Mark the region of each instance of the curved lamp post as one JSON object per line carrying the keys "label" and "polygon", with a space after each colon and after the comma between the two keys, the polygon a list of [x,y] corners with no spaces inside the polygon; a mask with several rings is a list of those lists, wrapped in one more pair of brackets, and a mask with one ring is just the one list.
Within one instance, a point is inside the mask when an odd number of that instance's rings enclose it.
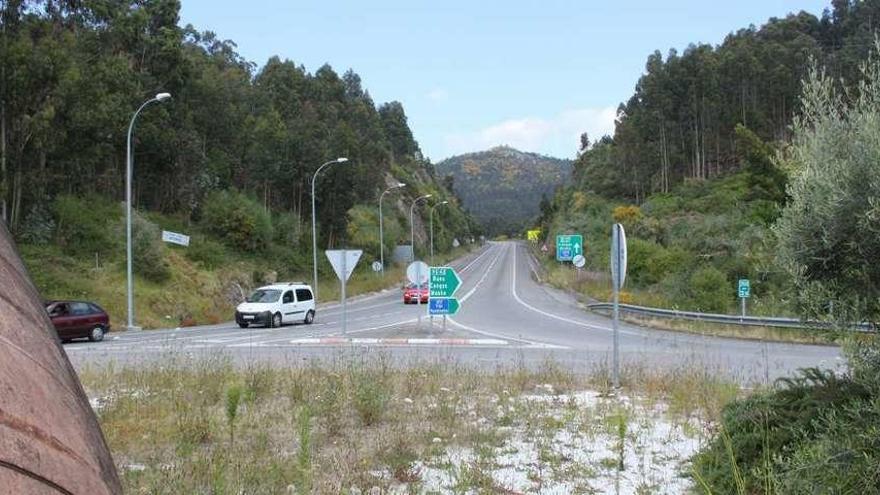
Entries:
{"label": "curved lamp post", "polygon": [[132,134],[136,118],[143,109],[150,104],[160,102],[172,97],[169,93],[158,93],[157,95],[143,103],[135,112],[131,119],[127,135],[126,168],[126,272],[127,310],[127,330],[137,329],[134,325],[134,315],[132,261],[132,206],[131,202],[132,190],[133,161],[132,142]]}
{"label": "curved lamp post", "polygon": [[313,175],[311,183],[312,228],[313,250],[313,291],[317,300],[318,292],[317,258],[316,228],[315,190],[316,178],[323,168],[335,163],[343,163],[348,161],[348,158],[342,157],[337,158],[337,159],[326,162],[319,167]]}
{"label": "curved lamp post", "polygon": [[383,221],[383,215],[382,202],[384,195],[392,191],[393,190],[405,187],[407,185],[404,183],[399,183],[390,187],[380,194],[379,203],[379,223],[380,245],[380,262],[382,266],[381,271],[383,278],[384,276],[384,244]]}
{"label": "curved lamp post", "polygon": [[448,201],[444,201],[439,203],[432,206],[430,210],[430,252],[431,266],[434,266],[434,239],[433,216],[434,210],[438,207],[449,203]]}

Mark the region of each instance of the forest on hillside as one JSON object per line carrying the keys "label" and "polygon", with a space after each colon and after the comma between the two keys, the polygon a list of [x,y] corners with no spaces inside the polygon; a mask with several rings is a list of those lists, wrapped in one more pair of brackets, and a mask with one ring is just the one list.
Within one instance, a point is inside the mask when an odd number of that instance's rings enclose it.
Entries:
{"label": "forest on hillside", "polygon": [[576,162],[574,180],[579,189],[639,203],[652,193],[665,193],[686,180],[702,180],[720,176],[742,168],[742,151],[735,127],[744,126],[764,142],[784,142],[790,138],[792,118],[798,113],[801,82],[812,64],[822,67],[833,80],[851,82],[857,79],[860,66],[874,46],[880,12],[880,0],[834,0],[820,18],[804,11],[781,18],[772,18],[761,27],[750,26],[733,32],[718,46],[701,43],[691,45],[681,53],[672,48],[665,56],[658,50],[649,56],[631,98],[620,105],[613,137],[583,136],[579,158]]}
{"label": "forest on hillside", "polygon": [[[259,67],[239,54],[235,43],[210,32],[179,26],[180,0],[91,0],[83,1],[11,0],[3,2],[0,14],[0,213],[18,239],[40,239],[47,223],[59,222],[52,203],[58,196],[124,198],[126,130],[136,108],[159,92],[170,92],[172,99],[148,106],[138,117],[134,133],[135,201],[139,209],[182,215],[197,222],[204,213],[205,200],[214,192],[232,190],[243,192],[270,212],[290,215],[298,222],[310,219],[310,177],[322,163],[343,156],[350,159],[347,165],[330,167],[321,181],[316,198],[322,245],[341,245],[347,240],[350,209],[361,202],[373,205],[395,171],[417,176],[431,188],[443,188],[433,180],[431,163],[423,159],[400,102],[376,104],[353,70],[340,74],[326,64],[312,73],[294,62],[274,56]],[[463,235],[470,227],[459,212],[454,229]]]}
{"label": "forest on hillside", "polygon": [[538,214],[541,200],[552,195],[556,188],[566,182],[571,173],[571,161],[517,150],[506,146],[499,146],[489,150],[450,157],[436,164],[436,174],[442,177],[461,199],[464,205],[489,234],[516,234],[531,226]]}

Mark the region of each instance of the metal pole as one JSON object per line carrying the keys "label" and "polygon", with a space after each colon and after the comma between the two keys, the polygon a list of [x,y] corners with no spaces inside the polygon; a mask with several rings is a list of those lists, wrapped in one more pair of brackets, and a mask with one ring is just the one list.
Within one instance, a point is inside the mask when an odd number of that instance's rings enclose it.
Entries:
{"label": "metal pole", "polygon": [[741,306],[742,310],[741,315],[741,321],[743,321],[746,316],[746,299],[745,297],[741,297]]}
{"label": "metal pole", "polygon": [[137,109],[133,115],[128,128],[127,137],[126,160],[126,282],[127,304],[127,329],[131,330],[135,328],[134,323],[134,309],[132,257],[132,186],[133,164],[133,154],[131,142],[133,129],[135,121],[139,114],[145,107],[151,103],[160,101],[170,96],[163,93],[145,102]]}
{"label": "metal pole", "polygon": [[433,215],[436,205],[431,208],[430,213],[430,222],[429,220],[430,228],[430,256],[431,266],[434,266],[434,238],[433,219]]}
{"label": "metal pole", "polygon": [[381,194],[379,200],[379,223],[380,245],[380,253],[381,273],[384,279],[384,245],[383,224],[382,201],[383,195],[389,191],[387,190]]}
{"label": "metal pole", "polygon": [[342,269],[341,294],[343,310],[343,335],[347,335],[347,301],[346,296],[347,274],[347,251],[343,251],[342,256]]}
{"label": "metal pole", "polygon": [[324,167],[334,163],[341,163],[347,161],[347,158],[337,158],[337,159],[329,161],[323,164],[317,169],[312,178],[311,189],[312,222],[313,257],[313,292],[317,300],[318,294],[317,256],[316,227],[315,189],[316,181],[318,175]]}
{"label": "metal pole", "polygon": [[619,367],[619,333],[618,329],[619,321],[619,294],[621,274],[620,253],[620,236],[617,224],[615,224],[613,236],[617,239],[617,248],[614,253],[617,269],[617,275],[612,277],[613,291],[613,386],[616,390],[620,388]]}

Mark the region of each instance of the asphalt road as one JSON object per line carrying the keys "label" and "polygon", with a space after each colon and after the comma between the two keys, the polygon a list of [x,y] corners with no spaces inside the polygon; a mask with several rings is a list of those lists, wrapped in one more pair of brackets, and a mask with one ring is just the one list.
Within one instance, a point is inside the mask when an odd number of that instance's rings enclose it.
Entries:
{"label": "asphalt road", "polygon": [[[514,365],[543,366],[549,361],[580,372],[606,367],[611,361],[613,334],[609,318],[584,311],[573,297],[537,282],[536,263],[523,245],[515,242],[496,242],[453,263],[464,282],[456,295],[463,304],[458,315],[447,320],[444,328],[442,319],[424,317],[425,306],[404,305],[398,288],[348,301],[348,332],[342,333],[342,308],[337,304],[319,306],[314,325],[296,325],[273,329],[253,328],[241,329],[232,322],[218,325],[127,333],[111,333],[103,343],[75,342],[63,346],[75,367],[112,362],[126,364],[169,358],[188,359],[225,354],[240,363],[269,362],[279,364],[318,360],[383,359],[401,365],[436,361],[489,368]],[[643,369],[698,367],[745,382],[765,382],[791,373],[794,369],[812,366],[837,367],[841,361],[838,347],[764,342],[702,336],[650,329],[623,323],[619,326],[621,365]]]}

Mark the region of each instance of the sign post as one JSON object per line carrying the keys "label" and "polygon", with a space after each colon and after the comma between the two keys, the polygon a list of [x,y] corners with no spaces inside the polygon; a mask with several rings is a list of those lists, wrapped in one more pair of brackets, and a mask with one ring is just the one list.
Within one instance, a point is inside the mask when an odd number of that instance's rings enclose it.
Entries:
{"label": "sign post", "polygon": [[627,248],[624,227],[618,223],[613,225],[612,236],[611,259],[611,265],[613,292],[613,385],[615,389],[619,389],[620,385],[619,370],[620,365],[619,360],[619,293],[624,284],[625,280],[627,265]]}
{"label": "sign post", "polygon": [[[413,261],[407,268],[407,279],[416,286],[417,296],[417,306],[421,305],[421,289],[424,284],[428,282],[429,272],[429,268],[427,264],[422,261]],[[418,317],[417,328],[420,328],[421,324],[421,313],[419,310]]]}
{"label": "sign post", "polygon": [[582,255],[583,253],[583,240],[582,235],[576,234],[571,234],[569,235],[557,235],[556,242],[556,255],[557,261],[565,262],[573,260],[575,256]]}
{"label": "sign post", "polygon": [[747,279],[739,279],[738,284],[738,295],[741,300],[741,317],[743,320],[746,316],[746,301],[750,296],[750,281]]}
{"label": "sign post", "polygon": [[343,334],[347,334],[347,311],[346,288],[347,282],[354,270],[363,252],[362,250],[328,250],[324,252],[341,282],[341,303],[343,307]]}
{"label": "sign post", "polygon": [[456,271],[450,267],[430,267],[429,288],[429,296],[428,313],[432,318],[436,315],[443,315],[443,328],[446,329],[446,319],[447,315],[456,315],[460,308],[460,301],[453,296],[461,285],[461,280]]}

